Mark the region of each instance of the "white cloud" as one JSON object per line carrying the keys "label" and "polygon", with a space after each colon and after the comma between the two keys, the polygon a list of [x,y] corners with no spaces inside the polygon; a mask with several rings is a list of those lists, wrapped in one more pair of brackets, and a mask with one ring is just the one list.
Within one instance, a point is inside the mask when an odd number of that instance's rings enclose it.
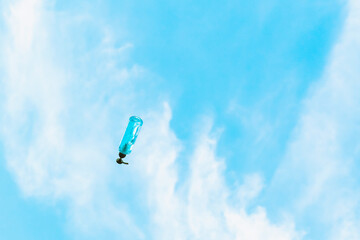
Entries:
{"label": "white cloud", "polygon": [[[165,115],[156,120],[159,126],[156,131],[144,129],[142,138],[143,142],[139,148],[144,149],[138,159],[140,175],[147,182],[146,191],[154,232],[155,239],[269,239],[300,239],[303,234],[295,231],[291,219],[286,219],[280,224],[271,223],[267,218],[265,208],[258,207],[253,213],[247,213],[246,204],[256,197],[261,190],[263,184],[261,178],[256,173],[245,176],[244,184],[239,186],[233,193],[226,185],[224,175],[224,161],[216,157],[215,153],[217,142],[217,134],[212,133],[212,122],[208,119],[201,120],[199,126],[199,133],[195,136],[197,144],[190,160],[189,169],[189,175],[184,184],[177,186],[179,177],[177,164],[187,165],[187,163],[176,162],[181,146],[169,127],[170,115],[170,108],[166,105]],[[230,199],[235,199],[235,204],[230,203]],[[147,123],[153,126],[157,124]]]}
{"label": "white cloud", "polygon": [[[334,48],[322,79],[313,86],[307,99],[299,122],[295,130],[284,161],[273,181],[273,186],[280,191],[294,190],[288,195],[287,199],[294,204],[294,215],[298,217],[311,216],[307,221],[309,225],[321,224],[319,229],[313,228],[313,232],[320,231],[327,239],[359,239],[360,220],[359,209],[359,177],[359,142],[360,129],[358,124],[360,119],[360,66],[360,1],[348,1],[348,16],[345,22],[343,32]],[[286,190],[279,190],[284,187]]]}
{"label": "white cloud", "polygon": [[[115,173],[112,169],[112,159],[116,156],[111,156],[112,139],[104,130],[109,117],[108,109],[112,102],[103,108],[99,107],[98,98],[93,102],[87,102],[88,95],[94,93],[86,91],[89,83],[80,79],[82,83],[80,88],[76,83],[72,86],[70,81],[74,81],[57,57],[62,55],[58,53],[67,48],[52,45],[51,39],[59,37],[51,28],[51,24],[56,25],[56,15],[46,10],[42,1],[17,1],[10,4],[5,13],[5,18],[8,32],[4,33],[5,39],[2,47],[4,68],[5,73],[3,83],[5,96],[4,111],[5,115],[2,122],[2,139],[4,143],[8,168],[12,173],[21,189],[26,196],[35,196],[46,201],[65,201],[70,209],[69,213],[71,221],[70,225],[75,224],[71,229],[75,229],[89,236],[99,234],[105,230],[114,232],[118,236],[138,238],[143,236],[133,220],[126,207],[113,197],[108,186],[111,178]],[[125,77],[130,78],[137,73],[136,66],[121,71],[127,73]]]}

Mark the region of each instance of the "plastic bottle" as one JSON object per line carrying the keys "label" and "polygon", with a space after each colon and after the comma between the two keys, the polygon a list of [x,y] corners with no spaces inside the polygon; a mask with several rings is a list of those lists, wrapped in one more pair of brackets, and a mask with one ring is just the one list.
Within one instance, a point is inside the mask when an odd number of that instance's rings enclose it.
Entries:
{"label": "plastic bottle", "polygon": [[132,148],[136,140],[142,125],[143,125],[143,120],[139,117],[135,116],[131,116],[129,120],[126,130],[119,147],[119,157],[121,158],[116,161],[119,163],[126,163],[121,160],[132,151]]}

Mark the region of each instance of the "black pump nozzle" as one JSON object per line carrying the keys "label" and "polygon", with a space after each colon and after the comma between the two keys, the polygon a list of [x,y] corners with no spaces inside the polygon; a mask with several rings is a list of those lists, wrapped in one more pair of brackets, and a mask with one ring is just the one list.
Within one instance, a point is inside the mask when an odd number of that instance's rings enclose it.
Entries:
{"label": "black pump nozzle", "polygon": [[122,159],[126,157],[126,155],[120,152],[119,153],[119,157],[121,158],[117,158],[116,162],[119,164],[124,164],[128,165],[128,163],[123,161]]}

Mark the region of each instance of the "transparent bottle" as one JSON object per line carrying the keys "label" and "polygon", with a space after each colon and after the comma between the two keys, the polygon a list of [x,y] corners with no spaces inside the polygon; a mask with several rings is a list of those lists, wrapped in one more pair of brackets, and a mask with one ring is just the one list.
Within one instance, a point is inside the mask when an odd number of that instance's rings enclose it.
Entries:
{"label": "transparent bottle", "polygon": [[135,116],[131,116],[133,117],[130,117],[129,122],[124,135],[122,139],[121,143],[119,147],[119,154],[127,155],[128,154],[132,151],[132,148],[136,140],[142,125],[143,125],[143,120],[139,117]]}

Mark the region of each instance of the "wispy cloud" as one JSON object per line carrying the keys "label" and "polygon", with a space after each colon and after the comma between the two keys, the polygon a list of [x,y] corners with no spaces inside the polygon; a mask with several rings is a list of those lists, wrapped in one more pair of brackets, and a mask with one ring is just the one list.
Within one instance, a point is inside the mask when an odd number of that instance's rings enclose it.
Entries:
{"label": "wispy cloud", "polygon": [[[5,147],[5,152],[8,168],[13,174],[20,188],[26,196],[36,196],[46,201],[65,201],[70,209],[71,223],[76,225],[71,228],[90,235],[100,233],[107,229],[116,233],[120,236],[142,237],[141,231],[137,227],[125,206],[112,197],[108,184],[113,173],[111,169],[111,154],[112,138],[103,130],[109,118],[107,111],[117,102],[114,98],[108,101],[106,106],[101,106],[102,96],[98,96],[92,101],[88,101],[97,85],[87,78],[73,82],[73,77],[62,63],[64,57],[60,53],[65,47],[53,45],[52,40],[56,38],[56,32],[51,29],[52,24],[56,25],[56,14],[48,10],[42,1],[17,1],[10,4],[5,11],[5,18],[7,26],[6,38],[2,47],[5,76],[3,83],[5,95],[5,102],[3,106],[4,114],[2,121],[2,137]],[[124,81],[133,77],[139,72],[139,67],[133,66],[120,71],[127,73],[119,76]],[[129,230],[121,232],[125,227]],[[105,196],[100,198],[95,196]]]}
{"label": "wispy cloud", "polygon": [[313,232],[319,231],[323,234],[322,238],[333,239],[358,239],[360,233],[358,229],[360,221],[359,209],[358,178],[359,173],[358,162],[360,141],[359,143],[360,97],[359,93],[360,61],[360,6],[359,1],[349,1],[347,9],[348,15],[341,35],[330,56],[328,64],[321,80],[313,85],[309,94],[304,103],[304,108],[288,148],[286,156],[273,181],[272,187],[281,193],[288,193],[284,204],[289,205],[297,219],[305,218],[309,229]]}
{"label": "wispy cloud", "polygon": [[143,142],[141,147],[143,150],[138,160],[145,170],[140,169],[142,178],[145,178],[147,198],[149,203],[150,215],[153,225],[155,239],[217,239],[221,238],[226,239],[300,239],[303,233],[295,231],[295,227],[290,219],[284,219],[284,222],[277,224],[271,223],[267,218],[265,208],[258,207],[252,212],[248,214],[246,207],[261,191],[263,184],[261,178],[258,174],[251,174],[245,177],[244,183],[234,190],[230,190],[225,183],[224,174],[225,162],[215,155],[218,135],[213,129],[211,119],[202,119],[195,137],[197,143],[190,159],[188,175],[183,184],[177,185],[179,181],[178,164],[188,165],[185,163],[176,162],[181,145],[169,127],[170,116],[169,107],[165,104],[165,115],[158,119],[159,126],[167,126],[166,128],[162,127],[155,132],[144,130]]}

